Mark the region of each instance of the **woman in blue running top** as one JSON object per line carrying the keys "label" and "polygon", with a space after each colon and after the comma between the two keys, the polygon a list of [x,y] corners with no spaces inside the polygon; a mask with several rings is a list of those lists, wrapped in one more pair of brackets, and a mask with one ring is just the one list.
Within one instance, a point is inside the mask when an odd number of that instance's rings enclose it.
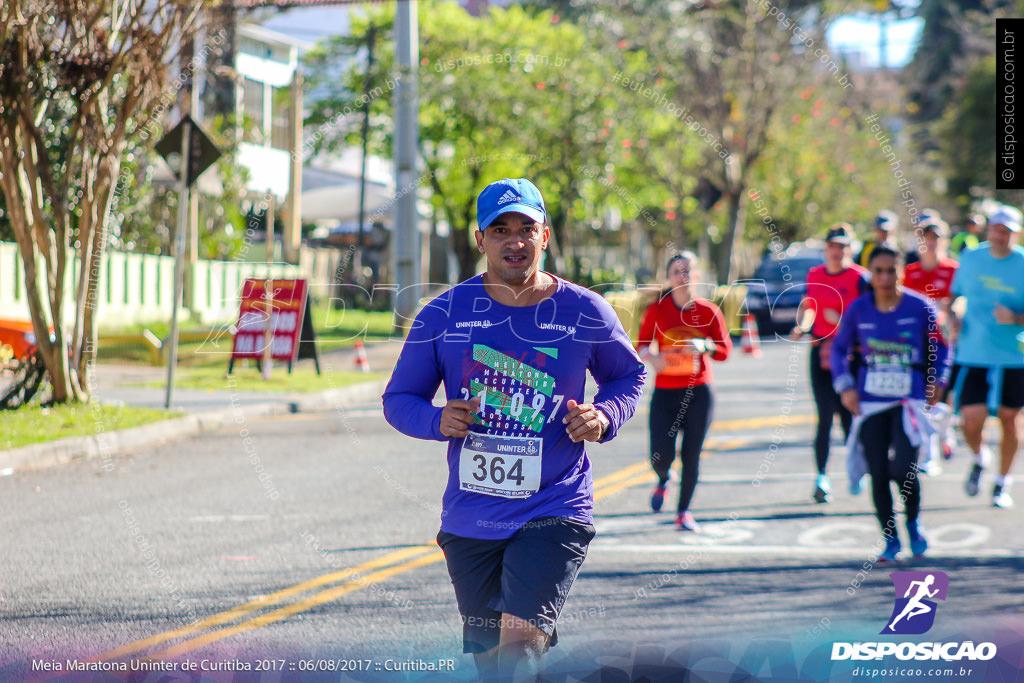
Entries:
{"label": "woman in blue running top", "polygon": [[[871,476],[873,499],[885,546],[877,561],[894,562],[902,548],[895,526],[891,482],[895,482],[905,507],[907,530],[913,555],[920,556],[927,550],[927,542],[918,519],[921,499],[917,453],[933,431],[924,409],[933,404],[949,376],[949,353],[938,324],[938,311],[930,300],[899,285],[902,274],[902,255],[885,245],[874,248],[869,260],[871,289],[853,302],[844,316],[831,351],[835,389],[854,418],[849,441],[848,469],[852,488],[856,491],[866,470]],[[854,345],[859,346],[860,361],[854,374],[850,356]]]}

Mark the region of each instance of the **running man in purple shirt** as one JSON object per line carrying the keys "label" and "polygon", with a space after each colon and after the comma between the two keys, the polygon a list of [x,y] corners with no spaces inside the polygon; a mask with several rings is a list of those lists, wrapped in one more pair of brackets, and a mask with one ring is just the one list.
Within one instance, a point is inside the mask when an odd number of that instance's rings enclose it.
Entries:
{"label": "running man in purple shirt", "polygon": [[[396,429],[410,436],[447,442],[448,477],[438,542],[444,552],[464,626],[464,652],[473,654],[482,679],[507,678],[537,671],[547,648],[558,640],[554,625],[594,535],[591,464],[583,442],[608,442],[634,413],[643,390],[645,369],[611,306],[597,294],[540,270],[539,265],[551,233],[540,191],[527,179],[504,179],[488,185],[478,198],[476,242],[487,263],[486,272],[455,286],[426,305],[416,317],[383,398],[385,417]],[[597,396],[588,403],[583,393],[588,370],[598,384]],[[447,402],[442,408],[430,402],[443,381]]]}

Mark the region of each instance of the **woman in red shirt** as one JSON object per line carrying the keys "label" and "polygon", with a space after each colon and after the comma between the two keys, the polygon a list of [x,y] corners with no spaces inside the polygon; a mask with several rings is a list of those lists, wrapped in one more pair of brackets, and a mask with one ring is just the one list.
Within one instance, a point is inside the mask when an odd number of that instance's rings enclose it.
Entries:
{"label": "woman in red shirt", "polygon": [[[698,479],[701,449],[712,419],[713,397],[710,386],[712,376],[709,359],[721,361],[728,357],[732,344],[722,313],[712,302],[696,297],[691,283],[698,279],[697,258],[691,251],[673,255],[668,264],[668,287],[646,311],[642,320],[637,348],[640,354],[656,371],[655,387],[651,401],[649,420],[652,466],[659,479],[650,499],[653,512],[660,512],[675,455],[676,435],[682,433],[681,449],[682,475],[676,522],[677,528],[697,532],[699,527],[689,510]],[[652,343],[657,345],[657,354],[651,351]]]}
{"label": "woman in red shirt", "polygon": [[819,503],[828,503],[831,498],[831,489],[826,470],[830,447],[830,436],[835,414],[839,414],[844,434],[848,437],[853,418],[833,388],[830,359],[831,340],[838,330],[842,315],[849,306],[864,290],[867,283],[867,270],[851,261],[851,230],[847,224],[841,223],[830,228],[825,240],[825,263],[810,270],[807,279],[807,292],[801,306],[803,311],[800,323],[793,331],[792,337],[795,341],[807,333],[813,337],[810,359],[810,381],[817,410],[818,422],[814,445],[817,474],[813,498]]}

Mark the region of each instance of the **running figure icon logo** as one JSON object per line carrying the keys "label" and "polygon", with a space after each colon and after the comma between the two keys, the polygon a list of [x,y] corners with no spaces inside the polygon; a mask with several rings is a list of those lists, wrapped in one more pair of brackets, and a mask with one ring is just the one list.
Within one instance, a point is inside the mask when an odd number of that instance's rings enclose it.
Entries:
{"label": "running figure icon logo", "polygon": [[938,571],[909,571],[907,572],[892,572],[891,577],[894,584],[896,598],[892,614],[881,634],[919,635],[927,632],[933,626],[937,604],[932,600],[946,600],[949,580],[945,573]]}

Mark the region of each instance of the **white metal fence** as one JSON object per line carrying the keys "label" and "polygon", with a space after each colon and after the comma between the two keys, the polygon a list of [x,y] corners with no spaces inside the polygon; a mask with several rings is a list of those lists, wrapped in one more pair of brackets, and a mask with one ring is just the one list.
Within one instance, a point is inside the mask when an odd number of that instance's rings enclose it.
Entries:
{"label": "white metal fence", "polygon": [[[172,257],[110,251],[102,256],[98,293],[98,326],[115,327],[169,320],[171,313],[174,267],[174,261]],[[191,313],[191,320],[205,324],[234,319],[238,313],[238,299],[244,279],[251,277],[266,277],[267,269],[265,264],[215,261],[200,261],[195,265],[192,280],[194,308]],[[29,312],[26,294],[24,270],[16,244],[0,242],[0,317],[28,319]],[[74,314],[74,294],[81,265],[70,251],[65,284],[65,323],[72,323]],[[280,264],[272,268],[273,277],[292,278],[301,276],[299,266]],[[40,286],[45,295],[45,281],[40,271]]]}

